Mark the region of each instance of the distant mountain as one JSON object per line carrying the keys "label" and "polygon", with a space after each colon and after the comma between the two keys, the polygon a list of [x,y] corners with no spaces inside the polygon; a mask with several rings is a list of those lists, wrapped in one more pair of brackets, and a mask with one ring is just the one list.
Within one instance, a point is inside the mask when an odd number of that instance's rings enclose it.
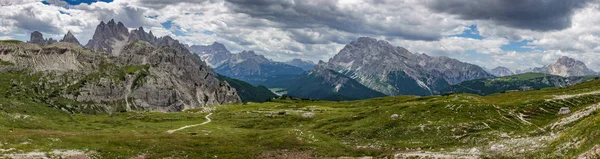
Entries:
{"label": "distant mountain", "polygon": [[301,74],[305,71],[300,68],[293,66],[280,62],[275,62],[268,59],[261,55],[256,54],[254,51],[244,51],[234,55],[227,61],[215,69],[216,72],[223,75],[245,81],[254,85],[262,85],[267,79],[274,78],[285,75],[293,75],[293,76]]}
{"label": "distant mountain", "polygon": [[307,60],[306,61],[299,59],[294,59],[284,63],[294,66],[299,67],[306,71],[309,71],[313,69],[313,68],[316,64],[314,62]]}
{"label": "distant mountain", "polygon": [[253,51],[243,51],[240,53],[234,54],[228,51],[224,45],[216,42],[211,45],[195,45],[188,47],[192,51],[200,56],[202,60],[206,61],[209,66],[213,67],[216,72],[222,75],[244,81],[254,85],[265,85],[265,81],[270,79],[287,78],[294,77],[303,73],[304,69],[281,62],[276,62],[266,58],[262,55],[258,55]]}
{"label": "distant mountain", "polygon": [[497,67],[493,69],[492,69],[490,73],[491,73],[496,76],[499,77],[515,75],[515,73],[509,69],[508,68],[499,66],[500,67]]}
{"label": "distant mountain", "polygon": [[353,79],[337,72],[324,67],[323,63],[318,65],[312,70],[303,74],[291,81],[289,81],[286,89],[289,96],[324,100],[352,100],[372,98],[385,96],[385,94],[378,92],[364,86]]}
{"label": "distant mountain", "polygon": [[466,81],[456,85],[454,85],[444,90],[443,93],[466,93],[482,95],[487,95],[496,93],[500,93],[508,91],[514,91],[533,90],[551,87],[563,87],[568,86],[587,81],[591,80],[595,77],[593,76],[562,77],[560,76],[538,73],[526,73],[522,74],[509,76],[490,79],[479,79],[468,81]]}
{"label": "distant mountain", "polygon": [[533,72],[533,68],[529,68],[525,69],[517,69],[514,71],[516,75],[517,74],[532,73]]}
{"label": "distant mountain", "polygon": [[597,73],[590,69],[582,62],[566,56],[562,56],[564,57],[559,58],[556,63],[548,65],[538,68],[534,68],[532,71],[534,72],[543,73],[561,76],[566,77],[577,76],[596,75]]}
{"label": "distant mountain", "polygon": [[80,46],[82,46],[76,37],[69,31],[68,31],[67,35],[66,33],[62,40],[59,41],[61,42],[66,42],[76,44]]}
{"label": "distant mountain", "polygon": [[57,41],[51,38],[45,40],[42,33],[38,31],[33,31],[30,36],[30,41],[29,39],[28,43],[39,44],[43,45],[56,43]]}
{"label": "distant mountain", "polygon": [[246,82],[239,80],[220,75],[218,77],[220,81],[225,81],[231,86],[235,88],[243,103],[244,102],[264,102],[276,97],[278,96],[272,92],[266,87],[261,85],[262,86],[254,86]]}
{"label": "distant mountain", "polygon": [[213,68],[216,68],[227,62],[233,55],[231,52],[229,52],[223,44],[216,42],[212,43],[214,44],[208,45],[193,45],[188,48],[191,52],[195,53],[201,56],[201,57],[207,64]]}
{"label": "distant mountain", "polygon": [[493,78],[494,76],[478,66],[446,57],[433,57],[423,54],[414,54],[401,47],[395,47],[385,41],[365,37],[361,37],[347,45],[336,55],[321,67],[331,70],[347,76],[357,81],[363,85],[369,88],[387,95],[428,95],[437,94],[448,86],[469,80],[487,78]]}

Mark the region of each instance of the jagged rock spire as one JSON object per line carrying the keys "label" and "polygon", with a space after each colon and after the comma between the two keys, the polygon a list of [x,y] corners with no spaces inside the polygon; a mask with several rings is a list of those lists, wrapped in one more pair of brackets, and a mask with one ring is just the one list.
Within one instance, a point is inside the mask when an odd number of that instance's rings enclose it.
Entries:
{"label": "jagged rock spire", "polygon": [[40,44],[49,44],[56,43],[57,41],[51,38],[47,39],[44,39],[42,33],[38,31],[33,31],[30,36],[30,40],[29,43]]}
{"label": "jagged rock spire", "polygon": [[65,35],[61,41],[59,42],[64,42],[73,43],[79,45],[81,45],[77,38],[73,35],[71,31],[68,31],[67,35],[66,33]]}
{"label": "jagged rock spire", "polygon": [[31,33],[30,39],[29,43],[41,44],[45,44],[46,41],[45,40],[42,33],[38,31],[35,31]]}
{"label": "jagged rock spire", "polygon": [[91,50],[96,51],[101,51],[113,54],[119,53],[119,51],[113,52],[114,49],[120,50],[128,40],[129,32],[122,22],[115,23],[114,19],[112,19],[107,23],[101,22],[96,28],[95,32],[92,39],[87,43],[85,47]]}

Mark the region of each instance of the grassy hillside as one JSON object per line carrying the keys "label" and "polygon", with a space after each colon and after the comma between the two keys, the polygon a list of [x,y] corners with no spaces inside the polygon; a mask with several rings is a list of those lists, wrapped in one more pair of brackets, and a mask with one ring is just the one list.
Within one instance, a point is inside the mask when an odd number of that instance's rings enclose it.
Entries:
{"label": "grassy hillside", "polygon": [[[92,156],[106,158],[129,158],[133,157],[154,158],[284,158],[284,156],[300,158],[317,157],[365,156],[384,157],[388,156],[405,157],[430,155],[456,157],[463,156],[534,158],[573,158],[590,151],[600,140],[597,129],[600,116],[594,106],[600,102],[600,79],[569,87],[507,93],[482,96],[463,94],[424,97],[410,96],[386,97],[355,101],[314,101],[286,98],[264,103],[255,103],[214,106],[209,109],[197,109],[174,113],[130,112],[92,115],[82,114],[69,114],[27,96],[0,96],[0,156],[32,155],[36,152],[44,152],[50,155],[64,156],[65,151],[81,156]],[[171,134],[165,133],[170,130],[207,121],[205,117],[210,112],[211,123],[181,130]],[[558,115],[558,109],[569,106],[571,113]],[[398,118],[391,118],[395,113]]]}
{"label": "grassy hillside", "polygon": [[595,78],[594,76],[576,77],[564,77],[558,76],[539,73],[526,73],[524,74],[515,75],[511,76],[501,77],[490,79],[480,79],[468,81],[463,82],[459,84],[451,86],[442,91],[443,94],[452,93],[466,93],[482,95],[487,95],[496,93],[500,93],[508,91],[512,91],[535,90],[544,88],[555,87],[563,87],[587,81]]}

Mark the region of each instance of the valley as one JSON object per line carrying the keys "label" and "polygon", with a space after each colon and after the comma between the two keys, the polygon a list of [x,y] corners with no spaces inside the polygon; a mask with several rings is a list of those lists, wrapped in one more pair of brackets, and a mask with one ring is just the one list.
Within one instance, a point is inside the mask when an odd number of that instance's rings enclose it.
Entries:
{"label": "valley", "polygon": [[[599,155],[592,150],[599,142],[598,133],[600,118],[597,106],[600,102],[600,95],[594,92],[600,89],[600,80],[594,80],[569,87],[507,93],[482,96],[463,94],[423,97],[411,96],[384,97],[365,100],[333,102],[283,98],[264,103],[230,104],[167,113],[142,111],[116,112],[109,114],[73,114],[53,108],[27,97],[0,98],[0,154],[5,157],[24,156],[36,157],[47,156],[63,157],[80,156],[110,158],[129,158],[133,157],[154,158],[265,158],[382,157],[464,157],[468,158],[491,157],[561,158],[565,156],[580,157],[587,155]],[[558,114],[559,108],[568,107],[572,113]]]}
{"label": "valley", "polygon": [[[421,91],[427,88],[429,93],[386,94],[376,91],[377,85],[367,85],[352,71],[334,71],[341,66],[321,61],[310,70],[294,77],[284,73],[291,65],[272,61],[247,50],[235,56],[238,62],[251,64],[240,66],[236,63],[223,62],[232,72],[249,73],[244,69],[256,70],[258,74],[249,74],[268,84],[271,88],[218,74],[202,62],[201,56],[195,56],[182,45],[169,37],[158,38],[140,28],[129,33],[126,39],[141,39],[126,43],[115,43],[111,36],[97,36],[98,51],[91,51],[80,46],[75,39],[41,45],[14,41],[0,41],[0,88],[5,91],[0,93],[0,157],[7,158],[277,158],[361,158],[365,157],[386,158],[496,158],[511,157],[544,158],[597,156],[598,130],[600,102],[600,81],[594,76],[563,77],[538,73],[530,73],[494,78],[477,66],[442,57],[433,58],[423,54],[413,54],[397,47],[395,58],[423,58],[474,70],[442,73],[435,68],[428,70],[439,75],[423,74],[423,78],[406,72],[417,73],[423,64],[403,67],[405,72],[387,74],[394,87],[384,87],[391,90]],[[352,49],[365,45],[368,53],[383,48],[392,48],[387,42],[363,37],[347,47]],[[456,74],[482,75],[491,78],[470,80],[453,78]],[[439,78],[437,82],[445,83],[442,87],[429,79],[429,84],[417,82],[426,77]],[[113,29],[123,24],[112,21],[98,28]],[[451,88],[444,94],[434,93],[445,87]],[[268,65],[287,65],[284,67],[263,67]],[[281,69],[268,71],[266,77],[262,72],[273,68]],[[361,66],[348,65],[347,69]],[[223,71],[220,65],[215,71]],[[339,58],[352,55],[341,54]]]}

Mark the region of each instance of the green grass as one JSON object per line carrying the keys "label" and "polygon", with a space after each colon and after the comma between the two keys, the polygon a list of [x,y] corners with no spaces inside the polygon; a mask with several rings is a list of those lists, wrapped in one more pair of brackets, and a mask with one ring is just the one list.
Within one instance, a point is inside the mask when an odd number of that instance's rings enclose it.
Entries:
{"label": "green grass", "polygon": [[0,60],[0,66],[13,66],[14,64],[14,63],[7,61]]}
{"label": "green grass", "polygon": [[[35,81],[14,87],[10,80],[0,81],[0,89],[13,93],[0,95],[0,149],[14,148],[25,152],[64,149],[93,151],[98,158],[129,158],[144,154],[152,158],[263,158],[271,152],[291,154],[302,152],[318,157],[363,156],[386,157],[407,149],[419,149],[427,151],[466,149],[473,147],[488,147],[488,143],[503,140],[497,135],[502,132],[521,137],[547,135],[550,131],[546,126],[564,117],[555,113],[562,107],[570,107],[573,112],[600,101],[600,95],[587,95],[560,101],[546,101],[555,95],[585,93],[600,89],[600,79],[569,87],[507,93],[484,96],[465,94],[426,97],[410,96],[386,97],[354,101],[318,101],[284,98],[264,103],[235,104],[216,106],[209,124],[186,129],[167,135],[167,130],[204,122],[206,113],[202,113],[199,109],[168,113],[136,111],[107,114],[73,114],[53,108],[38,98],[44,94],[45,89],[36,89]],[[544,155],[562,158],[553,153],[562,145],[576,139],[582,141],[580,146],[563,150],[567,157],[576,156],[600,142],[597,125],[600,119],[598,113],[564,127],[565,133],[547,146],[523,155],[532,158]],[[25,80],[47,78],[42,74],[3,73],[1,79],[12,79]],[[533,125],[523,124],[515,114],[524,114]],[[399,114],[398,119],[390,119],[391,114]],[[17,88],[33,88],[22,90],[10,90]],[[315,115],[309,118],[303,117],[311,113]]]}
{"label": "green grass", "polygon": [[22,41],[18,40],[0,40],[1,43],[22,43]]}

